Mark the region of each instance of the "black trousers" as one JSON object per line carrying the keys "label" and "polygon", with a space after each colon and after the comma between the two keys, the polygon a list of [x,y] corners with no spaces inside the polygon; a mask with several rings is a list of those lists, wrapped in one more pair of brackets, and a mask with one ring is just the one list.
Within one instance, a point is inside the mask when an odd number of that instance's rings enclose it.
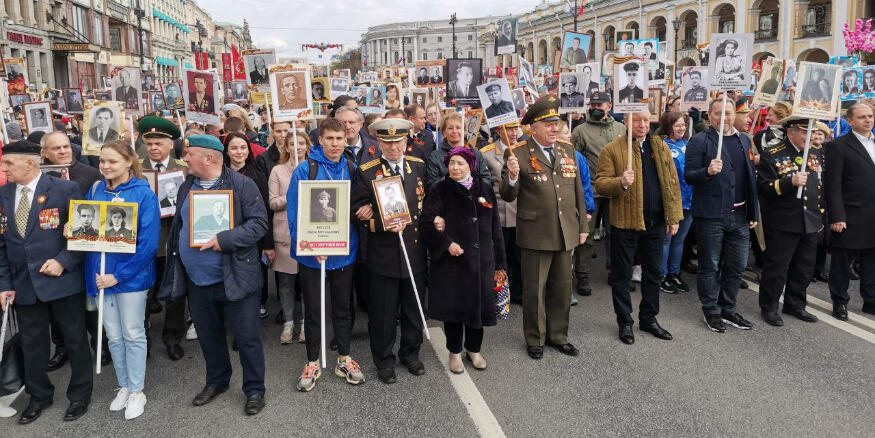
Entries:
{"label": "black trousers", "polygon": [[629,230],[612,227],[610,238],[611,271],[609,280],[611,285],[613,304],[619,325],[628,325],[634,322],[631,315],[632,309],[629,287],[636,253],[637,252],[642,268],[641,292],[642,296],[639,308],[639,324],[648,324],[656,321],[656,317],[659,312],[659,283],[661,275],[662,254],[665,236],[665,227],[664,220],[658,220],[652,224],[644,231]]}
{"label": "black trousers", "polygon": [[[355,262],[353,270],[353,285],[355,292],[355,301],[366,313],[368,312],[369,294],[369,273],[366,262]],[[355,308],[353,307],[352,311],[353,323],[355,320]]]}
{"label": "black trousers", "polygon": [[[85,310],[85,319],[86,329],[89,336],[89,344],[92,350],[96,353],[98,311],[89,311]],[[51,342],[55,345],[56,351],[62,351],[66,349],[62,333],[56,325],[51,324]],[[108,342],[105,336],[103,338],[103,350],[108,355]]]}
{"label": "black trousers", "polygon": [[764,231],[766,242],[766,249],[763,255],[762,275],[759,292],[759,304],[762,312],[777,312],[780,297],[783,290],[784,296],[784,309],[795,310],[803,310],[806,305],[806,290],[810,283],[814,270],[818,237],[818,233],[794,233],[766,227]]}
{"label": "black trousers", "polygon": [[847,291],[850,281],[849,277],[851,261],[855,259],[860,262],[860,292],[865,304],[875,305],[875,247],[861,250],[851,250],[833,247],[831,251],[831,259],[829,277],[829,286],[831,298],[834,304],[847,304],[850,299]]}
{"label": "black trousers", "polygon": [[260,293],[256,292],[238,301],[228,301],[223,283],[206,286],[197,286],[188,279],[188,292],[190,311],[198,332],[198,340],[202,350],[206,364],[206,384],[227,387],[232,373],[225,328],[226,323],[231,330],[238,347],[240,361],[243,372],[243,392],[248,396],[265,393],[264,381],[265,365],[263,347],[261,337],[261,325],[258,313],[259,307]]}
{"label": "black trousers", "polygon": [[71,375],[66,394],[69,401],[81,401],[91,398],[93,383],[93,375],[91,365],[91,354],[86,332],[85,303],[86,298],[84,292],[48,302],[37,301],[34,305],[16,305],[24,358],[25,374],[24,378],[26,390],[33,402],[42,404],[53,400],[54,388],[47,374],[47,365],[50,349],[50,323],[59,330],[70,358],[71,368]]}
{"label": "black trousers", "polygon": [[602,239],[605,243],[606,260],[605,265],[609,271],[611,268],[611,255],[610,234],[612,230],[610,223],[609,214],[610,198],[594,197],[596,209],[593,213],[592,218],[589,222],[589,234],[584,244],[578,246],[574,252],[574,271],[578,275],[591,273],[592,261],[595,249],[594,237],[594,232],[598,227],[600,222],[604,227],[605,235]]}
{"label": "black trousers", "polygon": [[[345,268],[332,270],[326,270],[326,292],[330,297],[326,296],[326,319],[330,319],[338,349],[339,355],[349,355],[352,329],[353,285],[353,265]],[[320,270],[307,267],[299,263],[299,274],[302,286],[305,317],[305,324],[307,359],[312,362],[319,360],[321,340],[320,312],[321,308],[320,297],[321,287]]]}
{"label": "black trousers", "polygon": [[[164,319],[164,324],[162,330],[162,340],[165,346],[178,345],[180,344],[188,328],[185,316],[187,298],[178,300],[165,302],[164,309],[165,314]],[[156,260],[156,285],[150,290],[150,294],[157,292],[163,278],[166,257],[158,257]],[[151,316],[148,304],[146,307],[146,323],[148,328],[148,322]],[[147,340],[151,338],[147,329]]]}
{"label": "black trousers", "polygon": [[505,248],[505,252],[510,290],[510,298],[512,302],[522,303],[523,297],[521,270],[521,252],[516,243],[516,227],[502,227]]}
{"label": "black trousers", "polygon": [[[396,335],[396,319],[400,317],[400,324],[401,336],[398,356],[403,364],[419,360],[419,352],[423,338],[423,327],[416,302],[411,279],[393,278],[371,273],[370,280],[371,299],[368,307],[369,311],[369,321],[368,325],[372,355],[378,369],[392,368],[395,363],[394,347]],[[418,291],[423,291],[423,283],[421,278],[416,278]],[[424,295],[420,292],[421,302],[425,303]]]}
{"label": "black trousers", "polygon": [[454,354],[458,354],[462,352],[464,338],[464,349],[472,353],[479,353],[481,348],[484,335],[484,328],[473,328],[462,323],[444,322],[444,330],[446,338],[446,346],[449,352]]}

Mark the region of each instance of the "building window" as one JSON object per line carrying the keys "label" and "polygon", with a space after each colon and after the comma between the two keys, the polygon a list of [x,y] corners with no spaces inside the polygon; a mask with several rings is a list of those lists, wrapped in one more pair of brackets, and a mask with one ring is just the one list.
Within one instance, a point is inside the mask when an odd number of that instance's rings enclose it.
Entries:
{"label": "building window", "polygon": [[427,38],[425,37],[422,38],[422,43],[427,43]]}
{"label": "building window", "polygon": [[423,51],[422,56],[422,60],[428,60],[428,56],[426,52],[425,54]]}
{"label": "building window", "polygon": [[87,37],[89,33],[87,25],[87,9],[77,6],[73,6],[72,11],[72,27],[80,34]]}
{"label": "building window", "polygon": [[93,14],[93,23],[92,21],[93,29],[93,35],[92,42],[99,46],[104,46],[103,22],[101,14]]}
{"label": "building window", "polygon": [[437,38],[437,42],[442,42],[442,36],[438,36]]}
{"label": "building window", "polygon": [[438,52],[437,59],[443,59],[443,57],[442,52]]}
{"label": "building window", "polygon": [[116,27],[109,27],[110,46],[112,51],[115,52],[121,52],[122,50],[121,29]]}
{"label": "building window", "polygon": [[468,58],[473,58],[473,53],[470,49],[467,53],[468,53]]}
{"label": "building window", "polygon": [[472,41],[473,40],[473,36],[474,35],[470,34],[468,36],[468,41]]}

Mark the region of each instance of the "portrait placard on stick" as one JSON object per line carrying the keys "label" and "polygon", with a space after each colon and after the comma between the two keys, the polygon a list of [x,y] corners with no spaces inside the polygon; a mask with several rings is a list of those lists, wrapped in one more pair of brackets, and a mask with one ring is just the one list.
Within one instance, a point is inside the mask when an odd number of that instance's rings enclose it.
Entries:
{"label": "portrait placard on stick", "polygon": [[415,67],[417,72],[416,79],[417,86],[422,87],[444,87],[446,83],[444,75],[444,69],[446,65],[446,60],[431,60],[429,61],[415,61]]}
{"label": "portrait placard on stick", "polygon": [[185,110],[187,121],[204,124],[212,124],[217,125],[221,123],[220,119],[216,111],[219,106],[219,95],[218,85],[219,81],[218,74],[214,71],[188,70],[183,69],[183,96],[185,100]]}
{"label": "portrait placard on stick", "polygon": [[297,120],[312,113],[312,95],[309,91],[311,87],[310,71],[309,67],[292,64],[284,64],[280,65],[273,65],[269,68],[271,99],[273,110],[273,120],[278,121],[290,121]]}
{"label": "portrait placard on stick", "polygon": [[563,35],[562,52],[560,63],[561,69],[574,69],[575,65],[584,63],[588,60],[588,56],[592,41],[592,35],[585,33],[577,33],[569,31],[565,31]]}
{"label": "portrait placard on stick", "polygon": [[586,80],[583,73],[563,72],[559,74],[560,86],[560,105],[559,110],[560,114],[572,112],[585,112],[586,96],[586,91],[585,86]]}
{"label": "portrait placard on stick", "polygon": [[516,109],[513,103],[513,99],[509,85],[505,78],[498,79],[478,86],[477,90],[481,106],[484,110],[488,127],[492,128],[516,121],[518,120]]}
{"label": "portrait placard on stick", "polygon": [[708,82],[708,67],[693,67],[689,66],[683,68],[682,76],[681,107],[681,111],[688,111],[693,108],[703,110],[707,109],[709,93],[706,85]]}
{"label": "portrait placard on stick", "polygon": [[614,57],[614,113],[632,113],[636,112],[647,111],[648,106],[647,101],[647,96],[645,92],[647,88],[647,63],[639,57]]}
{"label": "portrait placard on stick", "polygon": [[24,113],[28,132],[33,132],[40,131],[46,133],[48,133],[54,130],[54,126],[52,124],[52,113],[50,101],[38,101],[36,102],[30,102],[22,104],[22,110]]}
{"label": "portrait placard on stick", "polygon": [[94,100],[86,99],[84,109],[84,120],[83,147],[82,154],[96,156],[100,154],[100,149],[104,143],[115,140],[120,139],[120,133],[124,133],[123,103],[115,101]]}
{"label": "portrait placard on stick", "polygon": [[377,179],[372,182],[379,210],[381,221],[384,229],[404,224],[408,224],[412,223],[411,216],[407,203],[404,190],[400,176],[395,176]]}
{"label": "portrait placard on stick", "polygon": [[479,134],[483,119],[483,110],[479,108],[466,111],[464,118],[466,126],[465,127],[465,142],[470,145],[476,145],[476,141]]}
{"label": "portrait placard on stick", "polygon": [[71,200],[70,205],[68,222],[70,226],[67,248],[72,251],[85,251],[119,253],[136,253],[137,219],[138,203],[111,202],[99,201]]}
{"label": "portrait placard on stick", "polygon": [[298,184],[299,203],[297,213],[297,241],[295,245],[297,255],[316,256],[327,256],[348,255],[350,251],[350,216],[349,212],[350,198],[350,181],[346,180],[333,181],[323,180],[301,180]]}
{"label": "portrait placard on stick", "polygon": [[769,57],[763,62],[760,76],[752,103],[754,106],[763,107],[769,107],[773,105],[777,102],[784,74],[784,61],[773,57]]}
{"label": "portrait placard on stick", "polygon": [[845,67],[842,72],[840,90],[840,101],[844,102],[853,101],[866,96],[863,86],[864,82],[864,71],[865,67]]}
{"label": "portrait placard on stick", "polygon": [[176,109],[184,109],[185,104],[179,84],[174,82],[162,84],[162,90],[166,108],[171,110]]}
{"label": "portrait placard on stick", "polygon": [[268,71],[268,67],[277,63],[276,52],[272,50],[246,50],[242,52],[243,63],[248,84],[256,87],[261,91],[266,91],[269,83]]}
{"label": "portrait placard on stick", "polygon": [[174,216],[176,212],[176,208],[178,191],[185,179],[185,174],[184,170],[172,170],[157,175],[157,194],[160,210],[161,218]]}
{"label": "portrait placard on stick", "polygon": [[708,55],[710,90],[743,90],[749,87],[750,66],[752,65],[753,33],[714,33],[711,38]]}
{"label": "portrait placard on stick", "polygon": [[801,86],[796,88],[800,91],[795,92],[792,115],[802,117],[823,120],[833,120],[836,116],[838,109],[839,88],[843,66],[801,61],[799,67],[799,75]]}
{"label": "portrait placard on stick", "polygon": [[123,103],[126,114],[135,115],[142,114],[144,108],[143,104],[141,74],[139,68],[122,68],[112,73],[111,84],[113,99]]}
{"label": "portrait placard on stick", "polygon": [[447,73],[446,100],[447,105],[457,106],[455,107],[465,106],[476,107],[480,106],[480,102],[478,94],[478,87],[482,82],[482,59],[476,58],[469,59],[447,59]]}
{"label": "portrait placard on stick", "polygon": [[220,232],[234,228],[233,192],[229,190],[194,190],[189,192],[189,223],[190,247],[201,247]]}

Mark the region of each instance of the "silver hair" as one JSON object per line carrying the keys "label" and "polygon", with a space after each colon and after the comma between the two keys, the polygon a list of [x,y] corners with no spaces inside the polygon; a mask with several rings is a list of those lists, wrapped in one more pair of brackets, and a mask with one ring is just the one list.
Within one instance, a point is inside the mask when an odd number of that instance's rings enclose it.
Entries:
{"label": "silver hair", "polygon": [[362,112],[357,109],[350,108],[346,106],[342,106],[335,111],[335,118],[341,114],[345,112],[352,112],[356,114],[359,119],[360,122],[364,122],[364,116]]}
{"label": "silver hair", "polygon": [[40,143],[41,149],[45,149],[48,139],[53,136],[58,135],[62,136],[65,139],[68,146],[72,146],[70,140],[66,133],[62,131],[52,131],[42,136]]}

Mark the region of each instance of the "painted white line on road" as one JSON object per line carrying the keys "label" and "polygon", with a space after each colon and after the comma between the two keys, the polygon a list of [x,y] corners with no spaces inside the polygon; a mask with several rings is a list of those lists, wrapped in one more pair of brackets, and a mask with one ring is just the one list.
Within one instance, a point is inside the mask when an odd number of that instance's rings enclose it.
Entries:
{"label": "painted white line on road", "polygon": [[[848,316],[849,320],[865,327],[871,330],[875,331],[875,320],[873,320],[849,311]],[[820,299],[811,295],[807,295],[807,302],[831,314],[833,309],[833,304]]]}
{"label": "painted white line on road", "polygon": [[[841,321],[833,317],[832,315],[810,307],[807,310],[814,315],[818,317],[820,321],[860,338],[873,344],[875,344],[875,334],[872,333],[847,322]],[[759,289],[758,284],[748,281],[751,291],[759,293]],[[779,300],[783,303],[783,295]]]}
{"label": "painted white line on road", "polygon": [[448,361],[448,351],[445,346],[446,339],[442,329],[438,327],[431,327],[429,331],[431,338],[430,343],[449,378],[451,383],[460,399],[466,408],[481,437],[498,438],[506,437],[503,430],[471,378],[467,371],[461,374],[454,374],[449,370]]}

